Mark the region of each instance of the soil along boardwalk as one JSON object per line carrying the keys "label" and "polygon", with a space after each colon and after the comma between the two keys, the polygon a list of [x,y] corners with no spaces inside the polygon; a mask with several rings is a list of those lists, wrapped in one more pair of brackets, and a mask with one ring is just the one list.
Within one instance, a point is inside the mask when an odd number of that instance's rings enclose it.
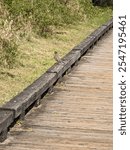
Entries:
{"label": "soil along boardwalk", "polygon": [[17,123],[11,130],[8,136],[8,139],[1,144],[0,145],[0,150],[112,150],[112,85],[112,31],[109,31],[94,47],[94,48],[89,50],[87,54],[83,56],[76,67],[67,75],[63,77],[63,82],[59,84],[54,87],[54,91],[51,95],[47,95],[42,101],[42,104],[38,107],[31,110],[25,117],[25,121]]}

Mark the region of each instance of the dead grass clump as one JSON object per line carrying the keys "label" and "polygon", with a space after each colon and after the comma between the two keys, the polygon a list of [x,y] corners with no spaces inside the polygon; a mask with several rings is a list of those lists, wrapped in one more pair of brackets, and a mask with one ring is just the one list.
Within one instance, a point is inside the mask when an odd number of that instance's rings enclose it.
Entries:
{"label": "dead grass clump", "polygon": [[13,28],[13,20],[8,21],[7,19],[5,20],[0,21],[2,22],[0,28],[0,34],[1,32],[0,37],[0,65],[5,66],[9,67],[7,68],[12,68],[14,65],[16,61],[18,50],[18,46],[15,33],[12,28]]}
{"label": "dead grass clump", "polygon": [[9,68],[9,69],[14,67],[17,63],[17,59],[19,54],[18,50],[18,46],[21,39],[21,38],[26,37],[27,40],[30,40],[31,30],[31,25],[30,20],[24,19],[24,18],[21,14],[17,17],[13,18],[15,17],[11,16],[5,6],[0,2],[0,37],[0,66]]}

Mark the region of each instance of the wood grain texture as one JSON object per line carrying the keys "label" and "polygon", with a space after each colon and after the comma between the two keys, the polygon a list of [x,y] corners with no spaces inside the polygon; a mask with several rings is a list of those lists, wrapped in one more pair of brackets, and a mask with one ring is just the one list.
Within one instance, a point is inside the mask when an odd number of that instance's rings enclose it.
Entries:
{"label": "wood grain texture", "polygon": [[25,119],[22,123],[18,123],[13,127],[9,133],[8,138],[4,143],[0,144],[0,150],[112,150],[112,139],[113,141],[112,132],[112,112],[113,114],[112,105],[112,31],[109,31],[94,47],[94,48],[89,50],[87,54],[83,56],[77,66],[69,74],[64,76],[62,83],[56,85],[52,94],[44,97],[40,106],[36,108],[34,108],[26,115]]}

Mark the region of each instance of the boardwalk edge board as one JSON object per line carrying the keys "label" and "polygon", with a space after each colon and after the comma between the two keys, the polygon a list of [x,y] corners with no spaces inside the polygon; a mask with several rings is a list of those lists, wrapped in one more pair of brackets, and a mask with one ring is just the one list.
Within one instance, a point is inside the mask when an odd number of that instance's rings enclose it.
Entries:
{"label": "boardwalk edge board", "polygon": [[66,55],[62,58],[60,62],[56,63],[51,67],[42,75],[30,85],[26,88],[19,94],[17,95],[8,102],[6,103],[1,107],[0,108],[0,142],[3,142],[7,137],[8,130],[10,126],[15,120],[15,119],[19,117],[19,118],[23,119],[25,115],[25,111],[33,104],[35,103],[39,104],[39,100],[43,97],[44,93],[47,93],[54,85],[64,74],[68,70],[78,61],[83,54],[87,52],[87,50],[91,48],[105,33],[113,27],[113,21],[112,19],[97,29],[92,33],[84,40],[80,44],[76,46]]}

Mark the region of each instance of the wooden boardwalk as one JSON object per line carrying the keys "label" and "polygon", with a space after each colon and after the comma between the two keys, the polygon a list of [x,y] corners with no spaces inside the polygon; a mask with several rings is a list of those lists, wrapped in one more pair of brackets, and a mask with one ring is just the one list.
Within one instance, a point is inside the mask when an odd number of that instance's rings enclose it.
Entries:
{"label": "wooden boardwalk", "polygon": [[31,110],[25,117],[25,121],[17,123],[11,130],[6,141],[0,145],[0,150],[112,150],[112,143],[113,139],[112,134],[112,31],[104,36],[102,40],[95,45],[93,49],[90,49],[86,55],[84,55],[78,65],[74,68],[70,74],[64,76],[62,83],[56,85],[52,94],[47,96],[42,100],[42,104],[38,107]]}

